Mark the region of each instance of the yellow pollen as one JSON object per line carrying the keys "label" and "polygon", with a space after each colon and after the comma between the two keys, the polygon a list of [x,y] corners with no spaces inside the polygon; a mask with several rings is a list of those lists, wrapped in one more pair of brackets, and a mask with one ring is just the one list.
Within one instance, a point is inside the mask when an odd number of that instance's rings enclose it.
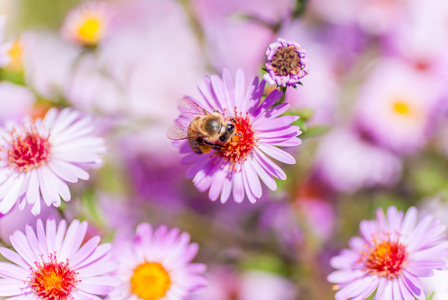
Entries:
{"label": "yellow pollen", "polygon": [[402,115],[406,115],[410,114],[411,111],[409,105],[404,102],[400,101],[396,101],[393,105],[393,108],[395,112]]}
{"label": "yellow pollen", "polygon": [[103,35],[103,22],[99,16],[86,16],[84,22],[80,23],[78,30],[78,37],[81,42],[88,45],[95,45],[99,42]]}
{"label": "yellow pollen", "polygon": [[11,61],[8,67],[14,70],[18,70],[22,68],[23,46],[18,37],[13,43],[11,47],[7,52],[10,57]]}
{"label": "yellow pollen", "polygon": [[131,291],[141,299],[144,300],[157,300],[163,298],[166,294],[171,285],[171,279],[169,274],[165,268],[159,263],[150,262],[146,262],[139,265],[134,269],[133,274],[131,278]]}

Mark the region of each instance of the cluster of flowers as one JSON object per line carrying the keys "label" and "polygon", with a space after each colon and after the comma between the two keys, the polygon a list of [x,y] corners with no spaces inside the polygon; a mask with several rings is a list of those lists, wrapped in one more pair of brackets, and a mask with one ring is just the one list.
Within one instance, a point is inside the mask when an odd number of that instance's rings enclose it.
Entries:
{"label": "cluster of flowers", "polygon": [[[34,228],[30,225],[26,226],[25,233],[17,231],[9,237],[14,251],[1,246],[0,253],[12,263],[0,263],[0,296],[28,299],[96,299],[100,296],[112,299],[185,299],[191,292],[204,285],[205,264],[191,263],[198,250],[198,245],[190,242],[190,236],[186,233],[180,234],[177,228],[168,230],[164,225],[154,230],[148,223],[139,224],[134,239],[117,237],[113,247],[109,244],[99,245],[100,237],[96,236],[86,240],[87,222],[72,221],[68,228],[65,219],[58,222],[51,216],[44,224],[40,218]],[[227,201],[232,191],[235,202],[241,202],[245,196],[253,203],[262,196],[259,176],[271,190],[277,189],[273,177],[286,179],[284,172],[265,155],[293,165],[295,161],[291,155],[275,146],[293,147],[300,144],[300,127],[289,125],[299,117],[291,116],[278,117],[289,109],[289,104],[274,105],[283,94],[275,89],[264,99],[263,94],[265,83],[255,78],[247,91],[242,70],[237,71],[235,85],[228,70],[224,70],[222,80],[216,76],[206,77],[206,90],[201,90],[204,100],[194,100],[195,104],[208,111],[216,111],[235,121],[235,137],[209,157],[187,152],[188,143],[181,144],[182,153],[187,153],[186,161],[195,163],[188,173],[195,175],[194,182],[200,191],[210,188],[210,198],[215,201],[221,193],[221,202]],[[34,216],[41,213],[41,205],[61,207],[61,200],[70,201],[71,194],[67,184],[90,179],[86,169],[102,164],[101,154],[105,153],[104,139],[97,136],[93,120],[70,108],[59,111],[52,107],[43,118],[25,118],[20,125],[10,120],[1,130],[0,167],[0,214],[6,214],[17,204],[22,211],[28,203]],[[62,31],[66,37],[86,47],[96,47],[106,34],[111,18],[106,6],[102,4],[90,3],[69,14]],[[266,80],[284,87],[297,84],[308,72],[305,53],[298,44],[280,40],[269,47]],[[6,45],[3,54],[4,65],[9,64],[11,45]],[[182,115],[177,122],[186,121],[185,128],[191,123],[193,115]]]}
{"label": "cluster of flowers", "polygon": [[[1,115],[0,140],[0,218],[16,208],[38,215],[48,207],[59,207],[63,220],[54,217],[26,226],[24,232],[17,230],[9,238],[11,248],[0,247],[0,253],[8,262],[0,262],[0,296],[15,299],[65,300],[70,299],[117,299],[174,300],[189,299],[190,293],[206,285],[205,264],[193,262],[200,246],[190,242],[190,235],[164,226],[154,228],[147,223],[140,223],[134,235],[117,235],[112,243],[100,244],[100,237],[91,235],[86,221],[73,220],[68,227],[63,207],[73,196],[68,184],[89,179],[88,169],[100,167],[106,154],[105,140],[99,134],[105,127],[88,113],[97,110],[114,117],[123,112],[135,117],[146,111],[156,120],[164,108],[162,102],[145,109],[141,100],[152,86],[142,79],[156,63],[139,66],[136,49],[126,42],[135,28],[127,28],[125,19],[104,2],[88,2],[69,12],[61,29],[61,35],[77,47],[73,52],[67,51],[64,71],[47,72],[45,80],[35,74],[38,68],[30,50],[39,43],[25,37],[0,45],[1,76],[19,76],[32,91],[46,106],[35,105],[19,123],[15,116]],[[298,87],[309,72],[306,52],[294,41],[279,39],[268,46],[262,79],[256,76],[246,84],[247,71],[238,68],[233,79],[230,69],[223,68],[222,76],[214,75],[205,77],[197,97],[186,96],[179,103],[180,114],[168,134],[182,156],[181,163],[190,165],[186,173],[200,193],[208,191],[209,200],[255,203],[262,198],[264,186],[275,192],[279,180],[286,180],[288,174],[275,162],[292,165],[297,162],[289,150],[302,144],[299,135],[307,128],[290,109],[296,95],[285,91]],[[404,63],[392,55],[386,60],[379,62],[361,90],[352,127],[335,129],[319,145],[312,174],[332,191],[351,193],[363,187],[387,185],[397,182],[402,166],[402,157],[416,153],[428,139],[427,132],[433,125],[442,88],[439,82],[433,81],[435,71],[425,64],[416,72],[414,56]],[[435,270],[447,270],[448,242],[444,234],[446,226],[430,215],[418,220],[416,207],[411,207],[406,213],[391,205],[386,212],[378,208],[375,220],[360,222],[360,236],[350,239],[350,247],[331,259],[330,264],[335,270],[326,278],[333,284],[336,300],[365,299],[375,293],[374,299],[426,299],[421,277],[432,277]],[[175,63],[184,63],[183,54],[171,53]],[[129,58],[125,50],[112,47],[113,43],[129,45]],[[166,90],[171,90],[173,71],[168,73]],[[125,110],[119,100],[122,95],[130,100]],[[314,8],[315,15],[326,15],[326,10]],[[59,97],[71,103],[46,101]],[[114,25],[118,27],[116,35],[109,40]],[[134,67],[128,74],[122,74],[130,65]],[[75,106],[60,110],[52,106]],[[190,83],[186,80],[179,80],[179,86]],[[382,35],[386,27],[372,34]],[[182,52],[191,50],[186,42]],[[377,27],[363,23],[364,29]],[[424,83],[422,88],[408,83]],[[215,138],[208,127],[215,127]],[[107,51],[99,48],[108,43]],[[90,83],[92,77],[102,78]],[[315,109],[318,116],[324,110]],[[0,26],[6,23],[2,16]],[[294,295],[279,298],[292,299]]]}
{"label": "cluster of flowers", "polygon": [[147,300],[166,299],[185,299],[189,292],[203,286],[205,281],[203,274],[205,268],[204,264],[191,263],[198,250],[198,245],[190,242],[190,236],[186,233],[180,233],[177,228],[169,230],[164,226],[154,229],[147,223],[140,224],[133,239],[118,239],[113,246],[107,243],[99,245],[101,237],[95,236],[85,240],[88,227],[87,222],[72,221],[68,227],[66,221],[62,219],[58,224],[54,218],[49,218],[45,225],[39,218],[34,230],[32,226],[27,225],[25,232],[17,231],[9,238],[15,251],[1,247],[0,253],[13,263],[0,262],[0,296],[7,296],[13,299],[99,299],[98,296],[106,296],[110,299],[143,299]]}

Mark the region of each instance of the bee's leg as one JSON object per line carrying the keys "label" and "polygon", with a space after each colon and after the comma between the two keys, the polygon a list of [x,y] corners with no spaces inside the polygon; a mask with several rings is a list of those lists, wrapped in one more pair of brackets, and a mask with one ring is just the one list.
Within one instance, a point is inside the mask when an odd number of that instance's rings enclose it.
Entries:
{"label": "bee's leg", "polygon": [[220,151],[221,149],[222,151],[223,146],[218,144],[212,144],[214,145],[210,147],[214,150]]}
{"label": "bee's leg", "polygon": [[209,146],[214,150],[218,150],[218,151],[222,149],[223,146],[218,144],[214,144],[204,140],[203,143],[204,144]]}

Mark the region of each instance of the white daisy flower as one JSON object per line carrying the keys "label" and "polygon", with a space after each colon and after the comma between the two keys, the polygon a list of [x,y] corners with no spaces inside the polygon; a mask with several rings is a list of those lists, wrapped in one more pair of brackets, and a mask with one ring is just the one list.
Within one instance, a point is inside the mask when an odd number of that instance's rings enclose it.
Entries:
{"label": "white daisy flower", "polygon": [[84,168],[102,163],[99,155],[105,151],[104,140],[94,135],[95,130],[91,118],[81,117],[79,112],[69,109],[65,109],[60,112],[52,107],[43,119],[25,119],[21,125],[13,123],[6,124],[6,128],[0,129],[0,213],[7,214],[16,203],[20,203],[20,209],[23,210],[27,202],[31,207],[32,213],[36,215],[40,213],[42,199],[47,206],[53,205],[57,207],[61,205],[61,198],[65,201],[69,201],[71,197],[67,182],[73,183],[81,179],[86,180],[90,177]]}

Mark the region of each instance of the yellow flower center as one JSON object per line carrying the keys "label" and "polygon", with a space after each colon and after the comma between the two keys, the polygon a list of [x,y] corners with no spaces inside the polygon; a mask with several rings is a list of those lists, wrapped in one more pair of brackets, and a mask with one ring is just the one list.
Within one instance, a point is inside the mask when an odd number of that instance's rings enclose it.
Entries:
{"label": "yellow flower center", "polygon": [[78,30],[78,37],[80,41],[88,45],[95,45],[99,42],[103,35],[104,30],[103,29],[104,25],[102,19],[98,16],[93,15],[91,16],[87,16],[84,21],[80,23]]}
{"label": "yellow flower center", "polygon": [[133,274],[131,278],[131,291],[135,294],[141,299],[146,300],[155,300],[160,299],[165,296],[167,292],[171,285],[171,279],[169,274],[165,268],[159,263],[150,262],[146,262],[139,265],[134,269]]}
{"label": "yellow flower center", "polygon": [[393,105],[393,110],[399,114],[404,115],[410,114],[411,110],[407,103],[400,101],[396,101]]}
{"label": "yellow flower center", "polygon": [[14,70],[19,70],[22,68],[23,46],[18,37],[13,43],[11,47],[7,52],[10,57],[11,61],[8,67]]}

